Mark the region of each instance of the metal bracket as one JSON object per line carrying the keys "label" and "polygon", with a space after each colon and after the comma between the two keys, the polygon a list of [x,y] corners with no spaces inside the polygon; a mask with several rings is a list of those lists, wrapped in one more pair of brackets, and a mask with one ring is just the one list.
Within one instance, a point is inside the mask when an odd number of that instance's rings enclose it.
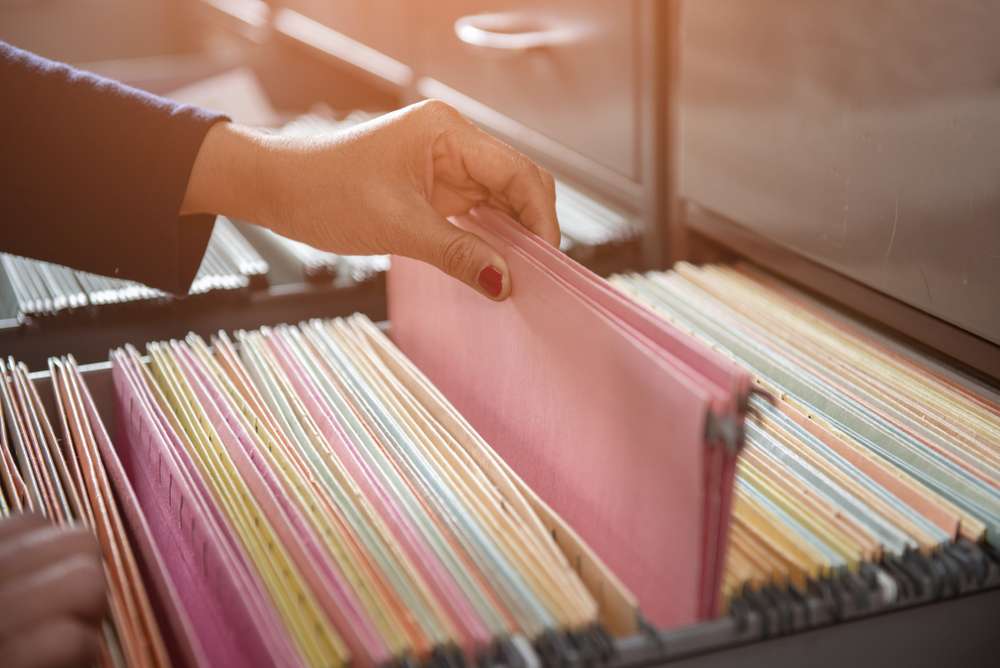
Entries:
{"label": "metal bracket", "polygon": [[735,455],[742,449],[744,438],[743,416],[726,415],[721,417],[709,410],[706,421],[705,436],[707,442],[711,444],[721,442],[729,453]]}

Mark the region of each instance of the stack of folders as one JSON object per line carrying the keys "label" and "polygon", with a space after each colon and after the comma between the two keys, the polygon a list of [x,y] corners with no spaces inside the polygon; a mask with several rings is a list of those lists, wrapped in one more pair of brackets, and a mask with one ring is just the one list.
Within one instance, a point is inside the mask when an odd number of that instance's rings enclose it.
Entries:
{"label": "stack of folders", "polygon": [[[16,311],[22,315],[52,315],[79,308],[165,298],[165,293],[138,283],[96,275],[41,261],[0,253],[0,259],[16,303]],[[199,294],[217,290],[229,290],[246,288],[254,277],[267,275],[268,264],[228,219],[219,217],[202,263],[190,289],[190,294]]]}
{"label": "stack of folders", "polygon": [[365,666],[412,662],[500,661],[509,665],[531,665],[529,644],[557,661],[564,646],[607,652],[607,629],[634,630],[636,613],[632,599],[577,537],[509,468],[388,338],[363,316],[220,336],[208,343],[197,337],[147,345],[147,359],[131,348],[112,352],[123,477],[151,527],[151,544],[163,557],[162,582],[179,592],[170,617],[190,622],[171,627],[192,629],[189,646],[211,666]]}
{"label": "stack of folders", "polygon": [[[638,233],[636,222],[624,213],[592,198],[561,181],[557,181],[557,211],[563,234],[561,247],[565,252],[582,247],[593,247],[624,242],[635,238]],[[320,282],[342,277],[353,282],[361,282],[388,269],[388,259],[384,256],[343,256],[318,250],[302,243],[268,232],[269,238],[283,253],[293,258],[302,268],[303,274],[308,280]],[[293,119],[279,131],[287,135],[315,135],[343,130],[363,122],[376,118],[378,114],[354,111],[341,119],[335,119],[330,111],[319,110]]]}
{"label": "stack of folders", "polygon": [[50,366],[55,405],[51,420],[25,367],[12,361],[1,365],[2,424],[0,430],[0,518],[11,513],[30,511],[42,514],[58,525],[81,524],[94,530],[103,555],[109,600],[110,618],[103,626],[99,665],[106,667],[142,666],[167,667],[171,663],[138,564],[127,535],[126,524],[130,524],[134,536],[141,527],[136,521],[134,499],[124,497],[122,488],[117,489],[124,509],[133,516],[124,520],[115,499],[106,465],[114,454],[101,421],[95,416],[88,391],[72,359],[51,359]]}
{"label": "stack of folders", "polygon": [[570,251],[579,246],[598,246],[626,241],[636,237],[639,232],[636,222],[624,213],[590,197],[562,181],[556,180],[557,199],[556,204],[557,214],[563,234],[560,246],[563,251]]}
{"label": "stack of folders", "polygon": [[783,282],[748,265],[698,267],[682,263],[671,272],[613,277],[612,283],[679,328],[689,332],[752,372],[758,384],[778,399],[773,404],[754,397],[752,407],[762,418],[747,426],[747,446],[739,468],[725,584],[731,596],[746,582],[762,585],[787,579],[801,587],[840,569],[873,571],[888,602],[908,594],[905,588],[919,587],[922,576],[935,583],[949,578],[997,581],[996,559],[982,559],[1000,546],[1000,405],[993,391],[867,328]]}
{"label": "stack of folders", "polygon": [[301,242],[277,234],[268,230],[263,233],[268,245],[274,248],[279,257],[285,257],[294,266],[300,268],[302,278],[312,283],[327,283],[334,281],[342,285],[353,283],[362,283],[387,270],[389,262],[385,255],[359,256],[348,256],[320,250]]}
{"label": "stack of folders", "polygon": [[425,264],[394,256],[388,279],[390,321],[394,340],[525,482],[580,534],[637,596],[644,615],[662,627],[686,624],[714,616],[719,601],[736,456],[742,444],[745,407],[750,391],[750,375],[679,328],[647,311],[504,215],[482,208],[454,223],[481,236],[504,254],[514,279],[510,298],[499,304],[486,299]]}

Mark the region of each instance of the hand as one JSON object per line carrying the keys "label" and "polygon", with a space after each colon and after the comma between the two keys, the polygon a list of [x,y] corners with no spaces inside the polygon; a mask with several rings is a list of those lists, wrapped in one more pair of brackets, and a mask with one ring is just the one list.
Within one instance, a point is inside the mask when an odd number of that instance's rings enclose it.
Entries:
{"label": "hand", "polygon": [[324,250],[346,254],[399,254],[426,261],[495,300],[509,295],[511,278],[504,258],[482,239],[451,224],[445,219],[484,203],[506,212],[534,233],[558,247],[559,231],[555,210],[555,191],[552,176],[521,154],[472,125],[448,105],[434,100],[415,104],[339,133],[307,137],[279,137],[228,124],[217,125],[209,132],[194,165],[182,213],[211,212],[247,220]]}
{"label": "hand", "polygon": [[99,626],[106,612],[107,601],[99,549],[93,536],[83,529],[54,527],[38,514],[18,514],[0,520],[0,656],[6,668],[49,668],[90,665],[97,656],[99,645]]}

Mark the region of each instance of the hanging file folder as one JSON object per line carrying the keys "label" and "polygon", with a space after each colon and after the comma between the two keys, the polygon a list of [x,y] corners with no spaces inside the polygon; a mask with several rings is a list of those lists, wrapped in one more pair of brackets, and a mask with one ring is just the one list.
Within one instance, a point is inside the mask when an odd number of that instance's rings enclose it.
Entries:
{"label": "hanging file folder", "polygon": [[749,375],[701,344],[620,295],[603,280],[559,253],[506,217],[484,208],[454,222],[486,239],[505,256],[512,275],[512,296],[502,303],[490,302],[426,264],[394,257],[388,283],[392,338],[531,488],[562,516],[638,597],[642,612],[655,623],[668,626],[692,623],[716,612],[727,530],[735,458],[742,441],[742,422],[749,389]]}

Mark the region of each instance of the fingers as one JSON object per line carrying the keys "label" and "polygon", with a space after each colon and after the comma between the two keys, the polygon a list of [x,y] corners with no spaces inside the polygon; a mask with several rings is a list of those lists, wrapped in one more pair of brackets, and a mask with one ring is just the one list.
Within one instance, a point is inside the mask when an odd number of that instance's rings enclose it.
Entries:
{"label": "fingers", "polygon": [[55,668],[67,666],[89,666],[97,657],[99,645],[98,629],[69,617],[50,620],[23,630],[14,635],[4,638],[0,635],[0,656],[4,657],[4,665],[13,668]]}
{"label": "fingers", "polygon": [[470,126],[455,134],[454,145],[471,178],[487,187],[493,194],[506,201],[514,211],[519,222],[530,230],[558,248],[560,235],[555,208],[554,182],[550,175],[525,156],[493,137],[475,127]]}
{"label": "fingers", "polygon": [[436,171],[439,167],[446,181],[456,181],[456,172],[465,172],[470,179],[486,188],[492,197],[487,199],[504,203],[499,208],[513,212],[521,224],[555,246],[559,245],[560,235],[555,206],[554,180],[549,174],[524,155],[471,124],[456,111],[444,103],[432,100],[419,105],[432,120],[431,125],[436,128],[433,155]]}
{"label": "fingers", "polygon": [[0,618],[0,637],[5,637],[15,630],[29,627],[48,619],[65,616],[74,617],[82,621],[97,622],[106,614],[107,601],[105,591],[104,576],[99,559],[89,554],[73,554],[30,573],[0,582],[0,608],[4,613]]}
{"label": "fingers", "polygon": [[42,527],[46,526],[50,523],[42,515],[32,512],[26,512],[24,513],[17,513],[0,520],[0,541],[4,541],[11,537]]}
{"label": "fingers", "polygon": [[59,527],[44,523],[37,525],[33,520],[22,524],[31,528],[9,536],[0,543],[0,581],[5,581],[72,555],[90,556],[97,562],[100,558],[99,547],[93,535],[83,528],[71,527]]}
{"label": "fingers", "polygon": [[414,231],[394,252],[427,262],[471,287],[481,294],[498,301],[506,298],[510,293],[511,286],[508,267],[503,257],[491,246],[478,236],[457,227],[441,217],[430,206],[421,202],[413,207],[420,219],[408,228]]}
{"label": "fingers", "polygon": [[37,514],[18,514],[0,521],[0,654],[3,658],[3,665],[18,668],[50,668],[88,665],[96,658],[99,645],[99,623],[106,613],[107,600],[100,552],[94,537],[83,529],[54,526]]}

